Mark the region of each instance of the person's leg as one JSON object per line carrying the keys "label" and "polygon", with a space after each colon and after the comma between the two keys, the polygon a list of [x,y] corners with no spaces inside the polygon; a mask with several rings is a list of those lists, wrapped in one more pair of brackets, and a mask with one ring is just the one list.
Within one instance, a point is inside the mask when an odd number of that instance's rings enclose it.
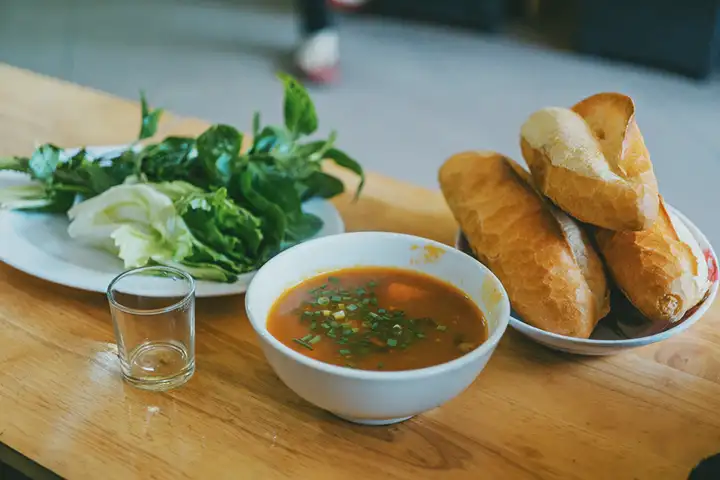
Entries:
{"label": "person's leg", "polygon": [[310,35],[322,30],[332,27],[332,13],[328,7],[326,0],[297,0],[297,5],[301,18],[301,24],[303,35]]}
{"label": "person's leg", "polygon": [[296,62],[301,71],[311,80],[324,83],[334,80],[338,73],[339,57],[339,40],[337,32],[333,26],[332,13],[325,0],[297,0],[303,37],[302,43],[296,54]]}

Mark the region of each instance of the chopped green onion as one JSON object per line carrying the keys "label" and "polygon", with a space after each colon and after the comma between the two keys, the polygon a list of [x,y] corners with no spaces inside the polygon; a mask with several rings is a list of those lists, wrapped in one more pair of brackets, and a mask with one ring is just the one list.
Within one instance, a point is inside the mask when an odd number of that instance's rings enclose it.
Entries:
{"label": "chopped green onion", "polygon": [[310,329],[313,330],[315,330],[317,327],[317,322],[313,320],[310,325]]}
{"label": "chopped green onion", "polygon": [[328,297],[324,296],[323,297],[319,297],[317,300],[317,303],[321,305],[327,305],[330,301],[330,299]]}
{"label": "chopped green onion", "polygon": [[308,316],[312,316],[314,312],[307,310],[303,312],[303,315]]}
{"label": "chopped green onion", "polygon": [[331,300],[336,303],[338,303],[343,299],[340,296],[334,295],[330,297],[330,301]]}
{"label": "chopped green onion", "polygon": [[310,350],[313,350],[313,348],[310,344],[305,341],[301,339],[295,338],[293,338],[293,341],[297,343]]}
{"label": "chopped green onion", "polygon": [[340,310],[344,310],[345,308],[345,304],[341,303],[339,305],[338,303],[338,307]]}
{"label": "chopped green onion", "polygon": [[331,338],[336,338],[336,334],[334,330],[334,329],[331,328],[327,333],[327,336]]}
{"label": "chopped green onion", "polygon": [[347,306],[347,310],[352,311],[350,312],[357,310],[358,308],[355,304],[351,304]]}
{"label": "chopped green onion", "polygon": [[314,344],[318,343],[321,339],[321,336],[319,335],[317,335],[308,341],[309,344]]}
{"label": "chopped green onion", "polygon": [[436,330],[442,331],[446,331],[447,330],[447,326],[443,325],[438,325],[436,328]]}
{"label": "chopped green onion", "polygon": [[425,338],[425,335],[422,333],[417,333],[416,336],[418,338]]}
{"label": "chopped green onion", "polygon": [[385,314],[386,312],[386,310],[381,308],[379,310],[378,308],[378,313],[381,314]]}
{"label": "chopped green onion", "polygon": [[341,320],[345,318],[346,316],[344,310],[340,310],[333,313],[333,317],[338,320]]}
{"label": "chopped green onion", "polygon": [[358,327],[355,327],[351,328],[351,330],[353,333],[358,333],[360,329]]}
{"label": "chopped green onion", "polygon": [[336,283],[336,284],[340,282],[340,279],[336,277],[332,276],[328,277],[328,279],[329,283]]}
{"label": "chopped green onion", "polygon": [[347,329],[343,329],[342,334],[344,335],[348,335],[352,333],[352,329],[346,328]]}
{"label": "chopped green onion", "polygon": [[388,346],[393,347],[397,346],[397,340],[391,338],[386,340],[388,341],[386,342]]}
{"label": "chopped green onion", "polygon": [[334,328],[339,326],[339,323],[334,320],[330,322],[330,325]]}
{"label": "chopped green onion", "polygon": [[370,299],[371,304],[373,305],[377,305],[377,298],[374,297]]}
{"label": "chopped green onion", "polygon": [[344,356],[351,355],[351,350],[344,349],[340,349],[342,350],[339,350],[339,353]]}
{"label": "chopped green onion", "polygon": [[320,325],[325,329],[329,329],[330,327],[330,325],[328,323],[324,322]]}
{"label": "chopped green onion", "polygon": [[377,286],[377,283],[375,281],[371,281],[367,283],[368,287],[372,288]]}
{"label": "chopped green onion", "polygon": [[364,298],[362,302],[362,303],[366,305],[370,303],[370,299],[368,298]]}
{"label": "chopped green onion", "polygon": [[360,296],[365,295],[367,293],[365,289],[361,288],[359,288],[356,290],[356,294]]}
{"label": "chopped green onion", "polygon": [[313,336],[312,334],[308,334],[301,338],[302,341],[305,342],[306,342],[312,338]]}

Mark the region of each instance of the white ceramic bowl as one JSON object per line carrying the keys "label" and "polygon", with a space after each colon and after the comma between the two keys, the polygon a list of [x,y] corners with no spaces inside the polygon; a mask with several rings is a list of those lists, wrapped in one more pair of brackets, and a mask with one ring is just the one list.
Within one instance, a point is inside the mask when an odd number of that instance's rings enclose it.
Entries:
{"label": "white ceramic bowl", "polygon": [[[705,255],[712,274],[712,283],[706,298],[683,319],[672,327],[658,333],[646,334],[643,330],[652,332],[652,328],[636,328],[633,335],[626,335],[614,328],[610,328],[602,320],[589,339],[582,339],[551,333],[532,326],[517,318],[510,316],[510,326],[529,338],[552,349],[568,353],[594,356],[615,354],[630,349],[647,345],[661,341],[681,333],[698,321],[711,306],[718,292],[717,265],[717,257],[707,238],[685,215],[670,206],[666,205],[673,222],[682,222],[697,241]],[[460,231],[455,246],[460,250],[473,255],[464,237]],[[633,327],[627,330],[632,331]]]}
{"label": "white ceramic bowl", "polygon": [[[479,262],[462,252],[434,241],[408,235],[374,232],[362,232],[336,235],[309,241],[284,251],[272,259],[259,270],[250,285],[246,295],[246,308],[250,322],[257,333],[266,358],[281,380],[302,398],[342,418],[356,423],[378,425],[399,422],[440,405],[456,396],[469,386],[483,369],[508,325],[510,310],[507,294],[497,278]],[[340,269],[358,266],[396,267],[422,272],[452,284],[466,293],[485,315],[489,330],[489,339],[467,355],[443,364],[416,370],[384,372],[359,370],[331,365],[305,356],[287,347],[268,332],[266,323],[270,309],[283,292],[310,277]]]}

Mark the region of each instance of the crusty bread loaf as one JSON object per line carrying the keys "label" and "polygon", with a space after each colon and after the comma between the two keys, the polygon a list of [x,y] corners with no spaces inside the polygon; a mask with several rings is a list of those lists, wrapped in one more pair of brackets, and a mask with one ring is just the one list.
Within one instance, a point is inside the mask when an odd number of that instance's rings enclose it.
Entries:
{"label": "crusty bread loaf", "polygon": [[658,188],[649,155],[635,120],[635,106],[629,97],[615,93],[604,93],[589,97],[570,109],[554,107],[542,109],[532,114],[521,128],[521,149],[536,184],[545,195],[566,212],[581,221],[613,230],[641,230],[651,227],[658,214]]}
{"label": "crusty bread loaf", "polygon": [[640,232],[620,232],[603,229],[597,229],[594,233],[600,251],[615,282],[632,304],[650,320],[660,322],[674,322],[680,320],[687,311],[702,300],[710,287],[707,262],[698,243],[679,219],[673,219],[666,210],[661,199],[659,216],[651,228]]}
{"label": "crusty bread loaf", "polygon": [[599,257],[588,242],[588,237],[578,224],[547,201],[531,186],[529,173],[512,160],[493,152],[466,152],[457,154],[448,159],[440,169],[439,178],[443,193],[454,215],[479,259],[495,273],[506,288],[513,308],[527,323],[553,333],[584,338],[589,337],[597,323],[609,310],[608,289],[604,270]]}

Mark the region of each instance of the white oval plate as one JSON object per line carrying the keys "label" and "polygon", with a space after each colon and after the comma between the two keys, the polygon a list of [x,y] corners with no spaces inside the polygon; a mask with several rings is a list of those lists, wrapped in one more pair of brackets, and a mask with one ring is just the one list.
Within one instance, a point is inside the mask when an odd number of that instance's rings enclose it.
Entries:
{"label": "white oval plate", "polygon": [[[705,299],[680,321],[670,328],[654,333],[650,323],[643,325],[632,325],[632,321],[623,325],[624,331],[618,328],[619,321],[612,328],[602,319],[589,339],[574,338],[545,331],[530,325],[521,320],[514,312],[510,319],[510,326],[531,339],[552,349],[568,353],[584,355],[606,355],[618,353],[625,350],[651,344],[667,339],[684,331],[698,321],[710,307],[715,299],[718,291],[719,282],[715,273],[715,278]],[[667,211],[673,218],[685,224],[690,232],[697,240],[707,259],[710,267],[716,273],[718,263],[717,256],[705,235],[682,213],[666,204]],[[456,248],[470,255],[474,256],[461,231],[456,238]]]}
{"label": "white oval plate", "polygon": [[[69,221],[65,215],[42,214],[0,210],[0,260],[26,273],[51,282],[79,289],[104,293],[111,280],[125,270],[122,262],[112,254],[86,246],[70,238],[67,233]],[[330,201],[314,198],[303,205],[303,211],[317,215],[324,221],[323,227],[313,238],[343,233],[345,228],[339,213]],[[255,272],[250,272],[240,276],[236,282],[230,284],[206,281],[196,281],[196,297],[213,297],[240,294],[245,292]],[[27,183],[27,176],[12,172],[0,172],[0,188]],[[123,147],[90,147],[87,152],[98,155]],[[77,150],[66,150],[70,155]]]}

